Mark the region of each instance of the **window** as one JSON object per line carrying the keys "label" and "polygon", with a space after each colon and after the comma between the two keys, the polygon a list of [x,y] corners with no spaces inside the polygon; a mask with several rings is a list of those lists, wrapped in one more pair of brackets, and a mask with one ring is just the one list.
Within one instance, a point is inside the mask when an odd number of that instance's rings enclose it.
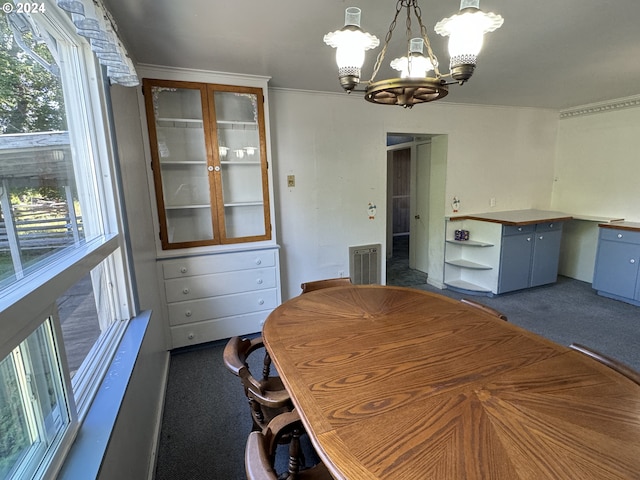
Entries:
{"label": "window", "polygon": [[104,76],[88,41],[76,33],[70,15],[60,10],[52,0],[45,0],[44,7],[30,14],[0,11],[0,64],[4,70],[0,80],[0,479],[39,478],[53,474],[71,441],[99,385],[126,325],[134,312],[116,176],[104,88]]}

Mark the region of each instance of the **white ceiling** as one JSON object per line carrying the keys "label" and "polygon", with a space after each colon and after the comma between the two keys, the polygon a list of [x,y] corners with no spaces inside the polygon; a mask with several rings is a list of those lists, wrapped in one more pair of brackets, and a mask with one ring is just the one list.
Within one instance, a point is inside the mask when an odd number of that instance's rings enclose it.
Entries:
{"label": "white ceiling", "polygon": [[[362,28],[383,40],[396,9],[395,0],[360,0],[346,3],[340,0],[245,0],[241,2],[220,0],[104,0],[116,20],[122,37],[135,62],[189,68],[269,76],[271,87],[337,92],[341,92],[334,60],[334,50],[323,43],[323,35],[344,25],[344,8],[358,5],[362,10]],[[481,0],[480,9],[501,14],[505,20],[501,28],[486,37],[474,76],[464,86],[451,86],[449,96],[442,102],[543,107],[561,109],[640,94],[640,0]],[[447,41],[432,30],[436,22],[456,12],[460,6],[458,0],[418,0],[434,51],[444,71],[448,70]],[[385,61],[386,66],[405,49],[406,16],[401,13]],[[361,80],[370,78],[378,47],[373,55],[369,50]],[[381,68],[375,80],[391,77],[391,70]]]}

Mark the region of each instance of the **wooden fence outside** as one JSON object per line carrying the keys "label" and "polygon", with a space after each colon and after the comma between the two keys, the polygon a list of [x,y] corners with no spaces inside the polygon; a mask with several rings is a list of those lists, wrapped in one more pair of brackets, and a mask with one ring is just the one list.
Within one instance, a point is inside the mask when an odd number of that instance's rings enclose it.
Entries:
{"label": "wooden fence outside", "polygon": [[[13,206],[11,214],[13,218],[18,241],[21,250],[34,249],[55,248],[73,244],[77,237],[82,235],[82,225],[81,218],[77,216],[77,231],[74,236],[74,225],[69,215],[66,203],[45,203],[47,204],[24,205]],[[10,251],[10,242],[4,216],[0,220],[0,251]]]}

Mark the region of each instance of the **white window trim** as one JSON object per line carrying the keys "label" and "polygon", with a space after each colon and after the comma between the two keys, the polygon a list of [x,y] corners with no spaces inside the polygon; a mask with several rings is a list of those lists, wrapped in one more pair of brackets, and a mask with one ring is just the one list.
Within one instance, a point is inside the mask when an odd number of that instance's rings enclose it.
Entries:
{"label": "white window trim", "polygon": [[[64,42],[75,47],[61,49],[60,63],[70,65],[80,65],[80,71],[71,73],[63,67],[63,78],[66,108],[74,117],[85,119],[69,127],[79,194],[94,197],[100,205],[99,211],[83,210],[88,241],[76,245],[49,259],[36,275],[31,275],[0,292],[0,359],[7,355],[49,317],[54,317],[52,325],[58,340],[66,394],[69,404],[70,423],[55,449],[50,450],[39,468],[38,476],[50,476],[59,469],[78,432],[91,427],[82,424],[85,413],[101,416],[100,407],[101,401],[95,402],[94,396],[113,399],[114,392],[108,392],[111,372],[122,368],[120,356],[117,363],[111,361],[119,344],[122,349],[132,327],[136,346],[125,345],[128,373],[123,370],[117,394],[119,400],[112,405],[116,412],[110,417],[111,430],[148,323],[148,314],[142,331],[138,321],[129,320],[134,316],[134,304],[124,234],[124,230],[117,179],[115,172],[112,131],[107,110],[95,106],[106,105],[106,95],[99,66],[86,40],[74,34],[75,28],[67,15],[58,8],[53,0],[45,0],[46,13],[38,14],[37,21],[46,24],[48,30],[54,32],[58,42]],[[115,289],[120,295],[113,300],[117,322],[113,325],[101,356],[94,356],[86,377],[71,380],[64,352],[60,322],[56,315],[56,300],[100,263],[114,273]],[[70,90],[82,93],[80,102],[68,98]],[[85,65],[94,66],[94,73],[89,73]],[[82,158],[90,162],[77,162]],[[95,346],[90,355],[99,349]],[[74,397],[75,386],[79,386]]]}

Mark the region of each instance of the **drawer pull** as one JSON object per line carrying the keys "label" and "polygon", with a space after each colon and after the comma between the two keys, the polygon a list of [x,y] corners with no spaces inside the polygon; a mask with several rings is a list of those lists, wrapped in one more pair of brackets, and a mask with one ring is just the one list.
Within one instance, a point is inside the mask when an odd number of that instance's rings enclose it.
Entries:
{"label": "drawer pull", "polygon": [[259,278],[261,279],[257,279],[256,282],[257,284],[261,285],[263,283],[263,279]]}
{"label": "drawer pull", "polygon": [[617,238],[623,238],[623,234],[619,233],[618,235],[617,233]]}
{"label": "drawer pull", "polygon": [[265,302],[264,299],[259,299],[258,302],[259,305],[264,305]]}
{"label": "drawer pull", "polygon": [[189,288],[184,288],[182,291],[182,293],[186,295],[187,294],[190,292]]}
{"label": "drawer pull", "polygon": [[180,272],[184,274],[185,273],[188,271],[187,267],[184,267],[184,266],[180,268]]}
{"label": "drawer pull", "polygon": [[552,223],[550,223],[549,226],[549,228],[553,228],[554,224]]}
{"label": "drawer pull", "polygon": [[260,260],[259,258],[255,260],[255,264],[257,265],[261,265],[262,262],[261,259]]}
{"label": "drawer pull", "polygon": [[531,241],[531,237],[527,237],[527,241],[530,242]]}
{"label": "drawer pull", "polygon": [[540,240],[543,240],[543,236],[541,234],[539,237]]}
{"label": "drawer pull", "polygon": [[523,230],[522,227],[518,227],[518,231],[522,232],[521,231]]}
{"label": "drawer pull", "polygon": [[192,314],[193,313],[189,310],[187,310],[186,312],[185,310],[185,315],[186,317],[190,317]]}
{"label": "drawer pull", "polygon": [[633,264],[635,264],[636,260],[632,258],[631,260],[630,258],[630,263]]}

